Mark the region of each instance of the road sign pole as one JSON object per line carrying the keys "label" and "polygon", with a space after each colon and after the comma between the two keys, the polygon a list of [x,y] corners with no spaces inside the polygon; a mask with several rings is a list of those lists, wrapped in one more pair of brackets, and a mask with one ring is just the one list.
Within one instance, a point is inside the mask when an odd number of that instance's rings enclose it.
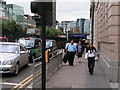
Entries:
{"label": "road sign pole", "polygon": [[45,53],[46,39],[46,5],[44,1],[43,6],[43,10],[44,8],[43,13],[43,15],[41,15],[42,23],[42,90],[46,90],[46,66],[45,57]]}
{"label": "road sign pole", "polygon": [[[46,65],[45,58],[45,54],[46,48],[45,50],[46,46],[46,25],[52,25],[52,21],[49,21],[53,19],[51,19],[52,17],[52,2],[46,2],[43,0],[43,2],[36,2],[36,0],[35,1],[31,3],[31,12],[34,13],[39,13],[37,14],[41,16],[42,28],[42,32],[41,30],[42,34],[42,90],[46,90]],[[50,1],[52,0],[47,0]]]}
{"label": "road sign pole", "polygon": [[94,44],[94,2],[92,2],[92,20],[91,33],[91,43]]}

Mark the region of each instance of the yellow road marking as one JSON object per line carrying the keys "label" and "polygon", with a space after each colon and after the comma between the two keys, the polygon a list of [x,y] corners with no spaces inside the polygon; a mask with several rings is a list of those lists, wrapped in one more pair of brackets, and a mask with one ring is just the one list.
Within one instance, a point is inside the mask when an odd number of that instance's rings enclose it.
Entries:
{"label": "yellow road marking", "polygon": [[[24,83],[24,82],[33,76],[34,75],[31,75],[19,83],[20,84]],[[14,86],[11,90],[13,90],[18,87],[20,86],[18,85]]]}
{"label": "yellow road marking", "polygon": [[[22,88],[32,80],[34,79],[32,78],[30,79],[21,86],[18,88]],[[37,75],[34,76],[36,77],[40,74],[42,73],[40,71],[38,74],[37,72]]]}
{"label": "yellow road marking", "polygon": [[[22,88],[23,87],[30,82],[33,78],[32,78],[27,81],[21,86],[19,88]],[[20,89],[16,89],[18,90]]]}
{"label": "yellow road marking", "polygon": [[[29,76],[20,82],[19,84],[23,84],[26,80],[30,79],[33,75],[33,74]],[[14,86],[11,90],[13,90],[18,87],[20,86],[18,85]],[[39,70],[34,73],[36,74],[41,71]]]}
{"label": "yellow road marking", "polygon": [[[22,84],[22,86],[19,85],[14,86],[11,90],[13,90],[19,87],[20,88],[24,87],[26,84],[29,83],[33,78],[31,78],[33,76],[33,74],[29,76],[20,82],[19,84]],[[43,72],[41,71],[40,70],[36,71],[35,74],[38,74],[34,76],[36,77]],[[45,68],[48,69],[48,66]],[[23,83],[25,83],[23,84]],[[31,78],[31,79],[30,78]],[[29,79],[29,80],[28,79]],[[27,81],[28,80],[28,81]],[[26,82],[25,81],[26,81]],[[20,87],[19,86],[20,86]]]}

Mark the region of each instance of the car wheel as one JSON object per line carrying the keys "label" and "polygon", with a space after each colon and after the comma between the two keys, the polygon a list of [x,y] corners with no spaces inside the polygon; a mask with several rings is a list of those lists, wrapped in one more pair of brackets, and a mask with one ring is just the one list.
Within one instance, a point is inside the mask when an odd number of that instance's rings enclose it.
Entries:
{"label": "car wheel", "polygon": [[19,64],[17,63],[15,67],[14,75],[18,75],[19,71]]}

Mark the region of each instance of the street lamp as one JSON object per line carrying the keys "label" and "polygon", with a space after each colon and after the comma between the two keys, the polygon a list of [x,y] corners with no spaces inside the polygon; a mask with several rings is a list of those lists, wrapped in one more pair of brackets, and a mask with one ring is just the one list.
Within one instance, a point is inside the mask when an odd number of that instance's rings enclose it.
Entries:
{"label": "street lamp", "polygon": [[67,41],[69,40],[68,33],[67,23],[64,25],[66,26],[65,29],[66,33]]}
{"label": "street lamp", "polygon": [[92,4],[92,9],[91,16],[92,14],[92,19],[91,32],[91,43],[94,44],[94,2],[90,3]]}

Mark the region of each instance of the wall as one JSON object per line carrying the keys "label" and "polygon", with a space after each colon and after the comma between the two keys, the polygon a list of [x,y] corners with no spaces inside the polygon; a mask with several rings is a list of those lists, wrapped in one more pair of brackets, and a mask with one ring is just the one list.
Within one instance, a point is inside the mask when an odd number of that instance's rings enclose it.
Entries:
{"label": "wall", "polygon": [[118,52],[118,35],[119,37],[118,31],[120,26],[119,25],[118,20],[120,17],[120,13],[118,13],[119,7],[118,2],[96,2],[95,5],[94,22],[94,42],[95,40],[94,44],[97,48],[98,50],[98,42],[100,42],[100,60],[102,68],[106,75],[106,79],[109,81],[115,82],[118,81],[118,61],[119,57]]}

